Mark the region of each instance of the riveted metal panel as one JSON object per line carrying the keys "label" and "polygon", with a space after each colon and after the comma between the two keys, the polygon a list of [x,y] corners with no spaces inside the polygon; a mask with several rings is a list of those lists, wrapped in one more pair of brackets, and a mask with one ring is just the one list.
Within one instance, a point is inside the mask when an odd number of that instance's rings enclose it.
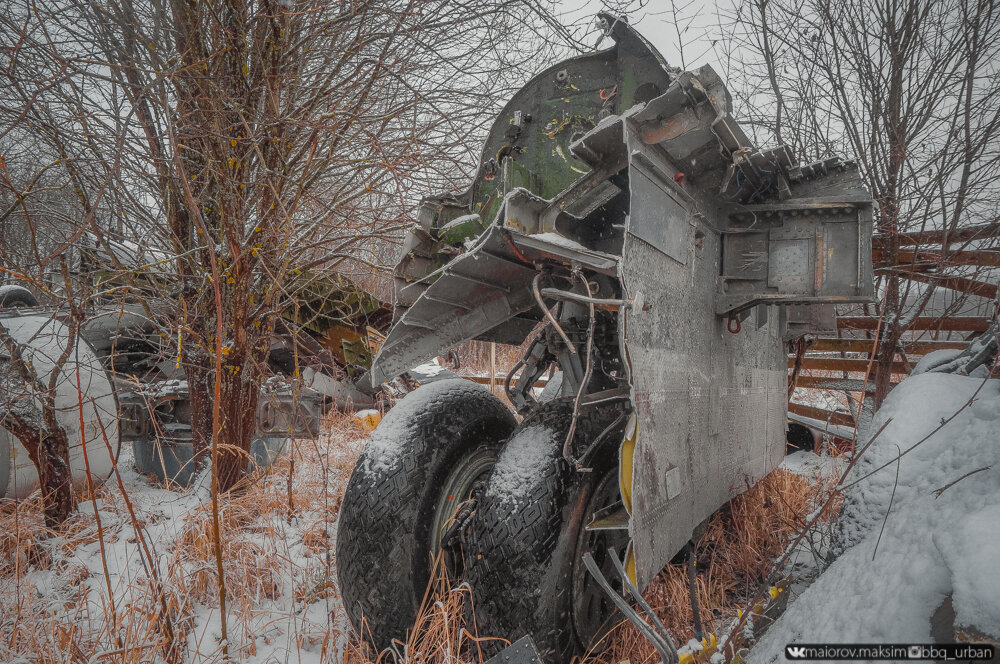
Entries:
{"label": "riveted metal panel", "polygon": [[631,185],[632,205],[630,225],[630,232],[671,258],[684,264],[690,243],[691,227],[690,214],[671,192],[669,188],[654,171],[635,164],[631,170]]}
{"label": "riveted metal panel", "polygon": [[[725,320],[714,313],[713,302],[718,277],[721,236],[714,228],[725,226],[709,199],[683,203],[687,232],[683,244],[670,249],[684,260],[670,260],[637,223],[654,219],[662,207],[679,205],[675,197],[649,189],[648,163],[638,178],[633,166],[630,181],[644,193],[633,197],[619,274],[629,296],[641,291],[649,309],[627,311],[622,315],[623,331],[630,366],[638,433],[633,464],[632,491],[632,534],[639,586],[645,586],[690,538],[695,527],[734,495],[750,487],[775,466],[784,447],[783,387],[787,368],[779,331],[780,316],[765,305],[745,320],[738,335],[727,332]],[[700,241],[695,243],[695,227]]]}

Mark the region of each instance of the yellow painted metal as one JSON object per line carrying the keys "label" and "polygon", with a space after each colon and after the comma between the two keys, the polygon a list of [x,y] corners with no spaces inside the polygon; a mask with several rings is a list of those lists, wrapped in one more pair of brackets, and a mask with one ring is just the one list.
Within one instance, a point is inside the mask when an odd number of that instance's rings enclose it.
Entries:
{"label": "yellow painted metal", "polygon": [[[700,640],[700,649],[680,653],[679,664],[706,664],[711,661],[718,649],[718,639],[714,634],[709,633]],[[682,649],[690,647],[686,645]]]}
{"label": "yellow painted metal", "polygon": [[632,510],[632,487],[633,459],[637,434],[636,420],[634,411],[629,418],[625,433],[625,438],[622,444],[619,457],[619,482],[623,503],[627,511],[631,514]]}
{"label": "yellow painted metal", "polygon": [[[632,487],[633,461],[637,432],[635,413],[633,412],[629,417],[619,455],[619,487],[623,504],[631,516],[632,510]],[[627,548],[624,563],[626,573],[633,584],[637,584],[636,565],[632,541],[630,541]]]}
{"label": "yellow painted metal", "polygon": [[636,564],[632,542],[630,541],[626,551],[625,562],[624,567],[629,578],[634,586],[636,583]]}

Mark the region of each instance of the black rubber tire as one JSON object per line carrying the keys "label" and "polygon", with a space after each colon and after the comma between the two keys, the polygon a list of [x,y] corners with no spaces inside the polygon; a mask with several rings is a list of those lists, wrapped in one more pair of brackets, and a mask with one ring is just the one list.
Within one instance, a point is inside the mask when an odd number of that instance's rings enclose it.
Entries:
{"label": "black rubber tire", "polygon": [[803,425],[796,422],[791,422],[787,425],[786,438],[786,455],[801,451],[808,451],[813,452],[815,443],[811,430]]}
{"label": "black rubber tire", "polygon": [[[606,474],[618,471],[615,455],[607,453],[593,464],[593,472],[576,472],[562,457],[562,447],[570,425],[571,409],[565,398],[542,405],[521,424],[502,451],[472,522],[467,553],[465,578],[471,587],[480,636],[501,637],[512,642],[528,633],[532,636],[545,663],[559,664],[584,651],[588,644],[581,643],[573,627],[572,593],[574,566],[584,564],[577,560],[579,539],[592,514],[585,513],[591,496]],[[616,543],[620,555],[628,539],[622,530]],[[608,600],[608,621],[614,609]],[[490,655],[499,649],[494,643]]]}
{"label": "black rubber tire", "polygon": [[412,626],[430,579],[431,524],[441,489],[452,467],[467,454],[485,446],[498,451],[517,425],[510,410],[486,388],[463,379],[451,379],[420,386],[400,400],[377,427],[361,455],[348,484],[338,520],[336,556],[340,589],[347,612],[357,632],[380,651],[391,646],[393,639],[405,640],[407,630]]}
{"label": "black rubber tire", "polygon": [[0,296],[0,309],[26,307],[34,307],[38,306],[38,302],[34,294],[24,287],[16,286],[7,286]]}

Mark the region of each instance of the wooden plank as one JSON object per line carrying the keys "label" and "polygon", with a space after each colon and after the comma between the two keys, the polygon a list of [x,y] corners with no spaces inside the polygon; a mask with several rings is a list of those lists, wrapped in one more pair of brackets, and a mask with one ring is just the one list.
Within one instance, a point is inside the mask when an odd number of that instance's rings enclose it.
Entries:
{"label": "wooden plank", "polygon": [[[869,359],[830,357],[811,357],[807,354],[803,359],[802,370],[839,371],[864,373],[868,370]],[[892,365],[892,373],[908,374],[910,369],[905,363],[896,361]],[[788,360],[788,368],[792,368],[796,359],[792,355]]]}
{"label": "wooden plank", "polygon": [[790,402],[788,405],[788,411],[805,417],[843,426],[848,426],[853,427],[855,423],[852,416],[847,413],[829,411],[819,408],[798,403]]}
{"label": "wooden plank", "polygon": [[[869,353],[874,351],[874,339],[830,338],[818,338],[809,346],[808,351],[843,352]],[[923,355],[937,350],[948,349],[963,349],[968,345],[967,341],[958,340],[954,341],[921,340],[917,341],[909,341],[903,340],[900,345],[907,355]]]}
{"label": "wooden plank", "polygon": [[[917,317],[907,329],[914,330],[964,331],[973,332],[982,332],[987,330],[990,322],[984,318],[969,316],[956,316],[943,318],[935,317]],[[871,316],[843,316],[837,318],[838,329],[868,330],[872,331],[876,329],[879,319]]]}
{"label": "wooden plank", "polygon": [[[975,239],[989,238],[1000,235],[1000,221],[991,223],[968,226],[956,229],[947,234],[947,241],[949,245],[954,243],[965,242]],[[945,239],[945,231],[939,230],[930,230],[928,231],[898,234],[900,246],[910,246],[934,244],[941,244]],[[883,234],[873,235],[873,248],[883,248],[888,246],[889,237]]]}
{"label": "wooden plank", "polygon": [[914,272],[898,269],[893,272],[903,278],[929,284],[991,299],[997,298],[998,289],[997,285],[965,278],[940,274],[930,274]]}
{"label": "wooden plank", "polygon": [[[463,378],[479,384],[488,385],[490,384],[490,377],[488,376],[459,376]],[[506,378],[506,374],[497,373],[494,379],[494,383],[498,388],[502,394],[504,382]],[[542,377],[537,380],[532,387],[542,388],[547,384],[548,378]],[[516,379],[512,384],[516,383]]]}

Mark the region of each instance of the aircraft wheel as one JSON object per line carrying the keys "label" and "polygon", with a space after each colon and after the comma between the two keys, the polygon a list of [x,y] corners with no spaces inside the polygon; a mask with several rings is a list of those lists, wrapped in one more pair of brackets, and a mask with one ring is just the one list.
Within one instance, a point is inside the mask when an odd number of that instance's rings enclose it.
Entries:
{"label": "aircraft wheel", "polygon": [[0,309],[27,307],[34,307],[38,306],[38,302],[33,293],[24,287],[15,285],[10,285],[0,288]]}
{"label": "aircraft wheel", "polygon": [[594,461],[592,472],[578,472],[563,459],[562,448],[570,425],[571,407],[564,398],[544,405],[525,419],[503,449],[472,521],[465,578],[471,586],[480,636],[498,636],[512,641],[530,633],[544,661],[563,662],[597,644],[615,622],[614,606],[591,579],[580,558],[589,550],[609,579],[616,577],[607,550],[613,545],[621,556],[628,541],[627,530],[585,530],[593,513],[620,500],[616,454],[608,453]]}
{"label": "aircraft wheel", "polygon": [[393,639],[405,640],[429,582],[432,565],[441,547],[441,533],[447,529],[459,505],[468,497],[477,483],[485,483],[501,446],[515,427],[515,419],[507,407],[484,387],[463,379],[452,379],[421,386],[402,399],[381,421],[359,458],[349,482],[338,521],[336,556],[340,588],[348,614],[357,632],[380,651],[391,646]]}

